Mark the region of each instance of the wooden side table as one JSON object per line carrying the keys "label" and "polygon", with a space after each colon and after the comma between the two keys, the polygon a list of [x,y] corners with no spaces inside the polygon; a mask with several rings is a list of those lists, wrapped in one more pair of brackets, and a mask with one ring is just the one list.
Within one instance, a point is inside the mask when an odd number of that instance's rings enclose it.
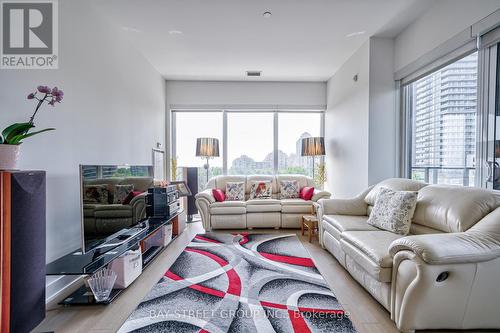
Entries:
{"label": "wooden side table", "polygon": [[316,216],[314,215],[304,215],[303,217],[302,215],[301,232],[303,236],[305,232],[306,229],[308,232],[308,239],[310,243],[312,241],[312,237],[317,235],[318,225],[318,220]]}

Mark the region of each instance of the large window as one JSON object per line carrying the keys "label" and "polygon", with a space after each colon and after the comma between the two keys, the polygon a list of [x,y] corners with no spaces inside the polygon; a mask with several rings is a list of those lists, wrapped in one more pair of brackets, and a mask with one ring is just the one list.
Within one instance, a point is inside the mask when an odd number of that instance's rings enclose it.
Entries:
{"label": "large window", "polygon": [[282,173],[303,174],[312,176],[313,166],[314,160],[310,157],[301,157],[301,140],[306,137],[316,137],[321,136],[321,113],[291,113],[279,113],[278,126],[278,172]]}
{"label": "large window", "polygon": [[228,174],[272,174],[274,170],[273,124],[274,113],[265,112],[258,112],[254,113],[240,112],[232,112],[227,114],[227,128]]}
{"label": "large window", "polygon": [[[211,137],[218,138],[220,143],[219,151],[221,156],[210,161],[209,177],[220,174],[259,174],[294,173],[312,175],[313,165],[313,159],[300,156],[301,139],[310,136],[321,136],[323,124],[323,111],[318,110],[310,111],[278,111],[274,110],[244,111],[229,110],[209,111],[193,111],[173,110],[172,123],[173,138],[172,147],[173,154],[176,158],[178,168],[177,179],[182,177],[181,173],[182,167],[199,167],[199,179],[200,187],[204,187],[206,180],[206,172],[203,165],[207,162],[195,156],[196,138],[201,137]],[[318,158],[315,163],[320,163]]]}
{"label": "large window", "polygon": [[409,159],[411,178],[432,183],[474,186],[475,182],[476,152],[476,127],[478,82],[477,78],[478,66],[478,56],[475,52],[413,82],[404,87],[405,104],[409,109],[410,129],[411,137],[408,143],[410,155]]}
{"label": "large window", "polygon": [[[201,112],[174,112],[172,120],[175,124],[173,128],[175,133],[174,140],[175,144],[172,154],[178,166],[173,174],[177,180],[182,179],[182,167],[198,167],[199,182],[203,184],[206,182],[206,175],[207,169],[204,168],[206,160],[196,156],[196,139],[200,137],[210,137],[219,139],[220,146],[222,145],[223,133],[223,129],[222,122],[223,116],[222,112],[199,111]],[[222,158],[214,158],[209,161],[210,168],[209,173],[209,177],[216,175],[221,174],[223,163]]]}

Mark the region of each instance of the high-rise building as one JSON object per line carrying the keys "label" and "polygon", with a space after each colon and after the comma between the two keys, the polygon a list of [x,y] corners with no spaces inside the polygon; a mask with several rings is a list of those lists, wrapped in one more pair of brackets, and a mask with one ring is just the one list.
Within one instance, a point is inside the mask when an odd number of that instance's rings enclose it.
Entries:
{"label": "high-rise building", "polygon": [[417,81],[412,85],[413,103],[413,122],[412,165],[414,169],[421,169],[428,173],[426,181],[468,185],[473,183],[472,174],[469,169],[474,167],[475,146],[476,134],[475,130],[477,97],[477,52],[468,56],[445,67]]}

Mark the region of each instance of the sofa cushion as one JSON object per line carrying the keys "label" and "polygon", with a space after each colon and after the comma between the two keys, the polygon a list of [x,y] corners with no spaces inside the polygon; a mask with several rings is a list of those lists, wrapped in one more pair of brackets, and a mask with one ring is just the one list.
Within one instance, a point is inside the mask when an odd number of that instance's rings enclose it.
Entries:
{"label": "sofa cushion", "polygon": [[280,198],[283,199],[288,199],[299,198],[299,189],[298,181],[296,180],[281,180],[280,184]]}
{"label": "sofa cushion", "polygon": [[386,188],[381,188],[378,195],[374,206],[367,223],[376,227],[392,232],[403,235],[407,235],[409,233],[411,224],[417,201],[417,192],[403,191],[396,191]]}
{"label": "sofa cushion", "polygon": [[281,205],[280,200],[274,199],[251,199],[246,202],[247,206],[247,212],[280,212],[281,210]]}
{"label": "sofa cushion", "polygon": [[225,200],[225,196],[224,192],[220,189],[212,189],[212,194],[216,201],[219,202],[224,202]]}
{"label": "sofa cushion", "polygon": [[395,240],[404,237],[387,231],[380,231],[347,231],[342,233],[340,242],[341,248],[346,254],[350,258],[362,268],[370,275],[380,282],[391,282],[392,272],[392,257],[389,252],[390,244]]}
{"label": "sofa cushion", "polygon": [[222,176],[218,176],[214,178],[211,179],[207,185],[207,188],[218,188],[223,190],[224,192],[226,189],[226,184],[229,182],[242,182],[246,184],[246,176],[230,175],[226,175]]}
{"label": "sofa cushion", "polygon": [[143,191],[143,192],[148,190],[149,188],[153,186],[153,178],[151,177],[142,177],[139,176],[135,177],[127,177],[123,179],[120,183],[121,184],[130,184],[134,185],[134,190]]}
{"label": "sofa cushion", "polygon": [[245,193],[249,195],[251,191],[251,187],[254,182],[258,182],[267,181],[271,183],[271,186],[272,194],[274,194],[278,193],[278,190],[276,182],[276,177],[272,175],[250,175],[246,176],[246,184]]}
{"label": "sofa cushion", "polygon": [[307,186],[314,186],[314,182],[313,182],[312,178],[302,175],[286,174],[281,174],[283,175],[278,175],[276,176],[277,182],[277,184],[281,184],[281,181],[286,180],[294,180],[298,181],[299,188],[301,188]]}
{"label": "sofa cushion", "polygon": [[[339,215],[323,215],[323,222],[327,223],[340,232],[339,234],[346,231],[378,231],[379,229],[367,224],[368,216],[361,216]],[[335,238],[339,239],[338,237]]]}
{"label": "sofa cushion", "polygon": [[394,191],[410,191],[417,192],[421,189],[428,185],[422,182],[409,179],[401,178],[390,178],[392,179],[387,179],[375,185],[365,198],[366,203],[372,206],[374,205],[380,189],[384,187],[390,189]]}
{"label": "sofa cushion", "polygon": [[346,242],[358,249],[380,267],[388,268],[392,266],[392,257],[389,253],[390,244],[395,240],[404,237],[404,236],[386,231],[379,230],[377,231],[347,231],[342,233],[341,240]]}
{"label": "sofa cushion", "polygon": [[250,199],[270,199],[272,196],[272,182],[270,181],[253,181],[251,182],[250,195]]}
{"label": "sofa cushion", "polygon": [[431,228],[447,232],[462,232],[467,230],[500,205],[499,200],[493,192],[486,190],[477,188],[457,186],[429,185],[419,191],[417,206],[413,218],[413,222]]}
{"label": "sofa cushion", "polygon": [[299,197],[304,200],[311,200],[314,194],[315,190],[315,188],[313,187],[305,187],[301,188],[299,193]]}
{"label": "sofa cushion", "polygon": [[311,214],[312,212],[312,201],[308,201],[301,199],[282,199],[281,202],[282,208],[281,206],[281,211],[284,213],[298,213]]}
{"label": "sofa cushion", "polygon": [[226,184],[226,188],[225,193],[227,202],[228,201],[240,201],[245,200],[245,183],[243,182],[227,182]]}
{"label": "sofa cushion", "polygon": [[234,214],[245,214],[246,212],[246,203],[243,201],[226,201],[222,202],[216,202],[211,204],[210,207],[210,213],[213,214],[225,215]]}

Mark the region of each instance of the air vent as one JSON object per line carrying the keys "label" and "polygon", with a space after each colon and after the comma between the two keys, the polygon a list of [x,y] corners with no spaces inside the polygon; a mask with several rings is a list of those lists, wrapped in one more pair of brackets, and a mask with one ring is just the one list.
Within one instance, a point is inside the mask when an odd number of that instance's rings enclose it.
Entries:
{"label": "air vent", "polygon": [[246,71],[247,78],[248,77],[260,77],[262,73],[262,71]]}

